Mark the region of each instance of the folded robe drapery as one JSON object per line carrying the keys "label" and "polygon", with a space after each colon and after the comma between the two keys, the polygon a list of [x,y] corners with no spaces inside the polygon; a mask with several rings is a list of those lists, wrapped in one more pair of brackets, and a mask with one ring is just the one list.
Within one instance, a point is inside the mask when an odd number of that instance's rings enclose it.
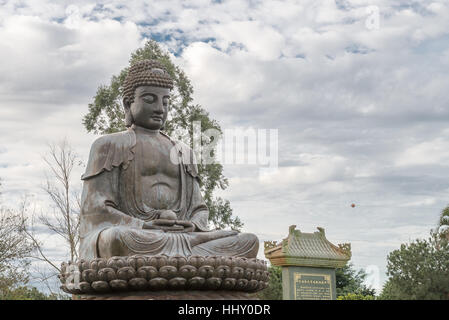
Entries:
{"label": "folded robe drapery", "polygon": [[192,246],[193,240],[204,232],[216,232],[208,230],[208,209],[201,196],[198,180],[198,172],[193,152],[184,144],[172,140],[167,136],[163,135],[172,142],[178,157],[181,186],[177,201],[170,210],[174,211],[179,219],[191,221],[199,232],[181,233],[167,233],[156,230],[142,230],[143,223],[156,218],[155,210],[151,208],[150,204],[144,202],[141,195],[146,190],[141,190],[140,176],[136,168],[143,159],[136,158],[134,153],[136,144],[136,133],[130,128],[126,131],[103,136],[96,140],[92,146],[85,174],[81,177],[84,181],[82,197],[80,232],[80,257],[87,259],[99,257],[98,242],[100,234],[105,237],[105,241],[119,241],[123,249],[123,255],[139,254],[179,254],[187,256],[192,254],[209,255],[214,254],[253,257],[257,256],[258,241],[255,236],[248,234],[242,234],[206,242]]}

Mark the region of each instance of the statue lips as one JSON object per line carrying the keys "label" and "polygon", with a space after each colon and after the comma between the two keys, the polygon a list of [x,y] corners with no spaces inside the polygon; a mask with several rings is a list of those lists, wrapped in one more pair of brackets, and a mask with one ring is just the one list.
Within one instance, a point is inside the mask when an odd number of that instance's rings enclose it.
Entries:
{"label": "statue lips", "polygon": [[162,117],[158,116],[154,116],[154,115],[150,117],[152,120],[162,121],[163,120]]}

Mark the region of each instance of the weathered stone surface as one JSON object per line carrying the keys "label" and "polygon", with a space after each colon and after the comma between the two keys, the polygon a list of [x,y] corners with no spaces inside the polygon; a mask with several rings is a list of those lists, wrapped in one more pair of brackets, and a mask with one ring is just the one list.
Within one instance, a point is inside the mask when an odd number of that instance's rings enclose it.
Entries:
{"label": "weathered stone surface", "polygon": [[260,242],[255,235],[231,230],[210,230],[208,225],[209,211],[201,194],[198,168],[192,150],[181,142],[173,140],[162,131],[167,119],[170,97],[173,81],[163,65],[153,60],[143,60],[131,66],[124,82],[123,101],[126,127],[126,131],[105,135],[97,139],[92,145],[86,170],[82,177],[84,181],[80,215],[80,262],[63,264],[60,276],[63,291],[74,294],[75,299],[164,299],[193,296],[211,299],[223,297],[227,299],[234,297],[245,298],[247,292],[254,292],[266,288],[269,274],[265,262],[256,259]]}
{"label": "weathered stone surface", "polygon": [[[127,130],[102,136],[93,143],[85,172],[82,177],[84,181],[81,203],[80,222],[80,258],[91,260],[98,257],[109,258],[116,256],[131,256],[136,254],[157,255],[207,256],[214,255],[256,258],[260,242],[254,234],[242,233],[232,230],[210,230],[208,224],[209,211],[201,194],[198,169],[192,150],[187,145],[172,139],[162,132],[168,114],[170,91],[173,85],[168,73],[159,62],[151,60],[143,60],[135,64],[130,68],[124,83],[124,96],[123,103]],[[128,270],[109,284],[118,288],[125,285],[125,278],[130,276]],[[105,270],[100,277],[110,277],[112,270]],[[152,279],[154,285],[162,286],[162,282]],[[101,281],[97,288],[106,287]],[[166,272],[168,277],[171,272],[168,268]]]}
{"label": "weathered stone surface", "polygon": [[163,255],[155,256],[136,255],[128,257],[99,258],[91,260],[81,260],[74,264],[62,263],[62,270],[59,277],[62,284],[61,288],[67,293],[78,294],[90,294],[95,296],[99,294],[108,294],[132,292],[141,291],[172,291],[192,290],[196,291],[200,290],[238,292],[254,292],[267,288],[269,275],[265,261],[252,258],[217,256],[192,256],[188,257],[178,256],[171,257]]}
{"label": "weathered stone surface", "polygon": [[131,292],[107,294],[98,295],[100,294],[92,295],[87,294],[77,295],[75,293],[72,297],[73,300],[259,300],[254,294],[235,291],[226,291],[218,290],[214,291],[182,290],[180,291],[161,291],[153,292],[149,291],[141,292]]}

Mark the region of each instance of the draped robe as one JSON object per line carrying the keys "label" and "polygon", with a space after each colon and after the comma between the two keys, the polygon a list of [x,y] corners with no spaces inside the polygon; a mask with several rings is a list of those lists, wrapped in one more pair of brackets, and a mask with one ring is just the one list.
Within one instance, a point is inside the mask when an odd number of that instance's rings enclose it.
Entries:
{"label": "draped robe", "polygon": [[109,245],[115,248],[115,255],[147,254],[152,255],[160,254],[173,255],[215,255],[256,257],[258,250],[258,240],[255,235],[246,233],[223,237],[209,241],[194,241],[207,233],[220,232],[208,230],[208,211],[200,192],[197,169],[192,150],[184,144],[175,141],[161,132],[175,147],[179,172],[180,189],[175,202],[168,208],[177,214],[177,220],[187,220],[195,225],[195,232],[165,232],[161,230],[142,229],[144,222],[157,219],[157,211],[142,196],[145,191],[142,186],[140,169],[146,160],[136,156],[136,133],[132,127],[126,131],[107,135],[98,138],[92,145],[86,170],[82,178],[84,182],[81,205],[80,228],[80,257],[86,259],[100,257],[99,245]]}

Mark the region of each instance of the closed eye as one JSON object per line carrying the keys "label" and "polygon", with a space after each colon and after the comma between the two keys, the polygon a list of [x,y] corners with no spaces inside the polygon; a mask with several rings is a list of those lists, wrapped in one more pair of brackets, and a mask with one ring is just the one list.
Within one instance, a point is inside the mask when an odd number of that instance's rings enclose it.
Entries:
{"label": "closed eye", "polygon": [[147,98],[143,98],[143,101],[147,103],[153,103],[155,102],[155,98],[151,97],[145,97]]}
{"label": "closed eye", "polygon": [[147,93],[148,94],[145,94],[141,96],[144,102],[149,103],[154,103],[157,99],[157,97],[155,95]]}

